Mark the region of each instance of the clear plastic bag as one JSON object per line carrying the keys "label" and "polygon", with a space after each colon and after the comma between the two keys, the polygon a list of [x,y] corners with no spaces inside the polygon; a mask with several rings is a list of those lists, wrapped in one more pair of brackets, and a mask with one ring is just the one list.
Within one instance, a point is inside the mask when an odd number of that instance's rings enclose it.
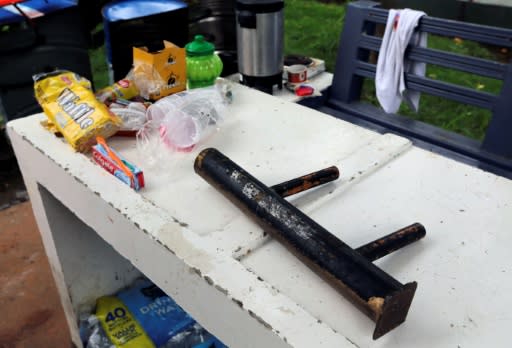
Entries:
{"label": "clear plastic bag", "polygon": [[169,153],[184,152],[190,152],[198,143],[203,142],[217,130],[224,119],[227,105],[232,99],[231,90],[224,82],[210,87],[200,88],[178,93],[161,99],[149,107],[146,114],[148,121],[137,135],[137,145],[142,158],[152,165],[167,159]]}
{"label": "clear plastic bag", "polygon": [[81,339],[84,346],[84,348],[116,348],[112,343],[103,329],[98,319],[95,315],[91,314],[90,315],[81,317],[79,322]]}
{"label": "clear plastic bag", "polygon": [[123,105],[116,103],[111,104],[109,108],[111,112],[112,112],[120,118],[121,118],[122,122],[121,130],[137,130],[141,129],[144,125],[146,121],[146,108],[143,103],[135,102],[129,102],[128,105]]}
{"label": "clear plastic bag", "polygon": [[159,95],[161,90],[167,86],[166,82],[159,73],[151,64],[140,63],[128,73],[127,77],[133,80],[135,84],[139,91],[140,96],[141,96],[145,99],[151,99],[151,96],[155,95]]}
{"label": "clear plastic bag", "polygon": [[171,338],[167,343],[159,348],[193,348],[200,347],[223,348],[228,348],[196,322],[194,325]]}
{"label": "clear plastic bag", "polygon": [[148,109],[147,118],[159,125],[160,135],[164,143],[170,148],[179,151],[189,151],[203,138],[204,138],[215,129],[222,120],[223,116],[223,104],[214,98],[210,98],[210,93],[195,93],[187,92],[187,95],[175,95],[164,98],[160,101],[154,104]]}

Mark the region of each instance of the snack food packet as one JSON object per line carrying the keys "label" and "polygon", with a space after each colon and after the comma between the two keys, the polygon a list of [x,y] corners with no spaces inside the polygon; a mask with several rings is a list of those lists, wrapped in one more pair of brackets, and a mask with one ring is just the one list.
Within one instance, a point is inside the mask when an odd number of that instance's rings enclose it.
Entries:
{"label": "snack food packet", "polygon": [[139,92],[133,81],[126,78],[117,82],[110,86],[106,87],[102,89],[96,93],[96,97],[99,101],[108,105],[114,102],[119,98],[129,100],[139,95]]}
{"label": "snack food packet", "polygon": [[38,74],[33,76],[34,82],[35,96],[48,118],[55,126],[74,149],[80,152],[87,152],[95,143],[96,136],[107,138],[117,132],[122,122],[120,118],[110,112],[107,107],[96,99],[92,91],[90,82],[86,79],[68,71],[55,71],[51,73]]}

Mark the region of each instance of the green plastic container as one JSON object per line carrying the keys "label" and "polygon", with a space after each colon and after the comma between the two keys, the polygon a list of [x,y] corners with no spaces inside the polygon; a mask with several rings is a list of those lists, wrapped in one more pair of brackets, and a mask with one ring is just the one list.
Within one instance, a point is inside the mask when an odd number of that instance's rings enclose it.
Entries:
{"label": "green plastic container", "polygon": [[215,84],[215,80],[219,77],[222,71],[223,65],[218,55],[214,53],[214,45],[206,41],[202,35],[196,35],[193,41],[185,45],[186,53],[187,80],[189,89],[211,86]]}

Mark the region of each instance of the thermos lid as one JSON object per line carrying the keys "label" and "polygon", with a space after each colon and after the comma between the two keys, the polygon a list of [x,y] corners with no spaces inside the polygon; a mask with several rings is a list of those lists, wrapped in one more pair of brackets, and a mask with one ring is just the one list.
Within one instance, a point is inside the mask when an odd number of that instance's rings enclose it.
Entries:
{"label": "thermos lid", "polygon": [[209,42],[204,39],[203,35],[195,35],[194,40],[188,43],[185,47],[187,56],[205,56],[212,55],[214,51],[215,47],[212,43]]}
{"label": "thermos lid", "polygon": [[242,11],[249,11],[257,13],[268,13],[281,11],[284,7],[284,0],[237,0],[235,5],[237,10]]}

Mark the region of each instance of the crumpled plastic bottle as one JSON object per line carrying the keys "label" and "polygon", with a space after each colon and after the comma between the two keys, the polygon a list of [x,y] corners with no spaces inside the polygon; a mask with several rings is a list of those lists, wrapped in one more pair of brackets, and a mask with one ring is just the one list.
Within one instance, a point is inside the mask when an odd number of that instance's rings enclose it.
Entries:
{"label": "crumpled plastic bottle", "polygon": [[79,326],[80,334],[83,344],[85,348],[116,348],[112,343],[101,326],[98,318],[94,315],[90,315],[86,316],[83,314],[80,315]]}
{"label": "crumpled plastic bottle", "polygon": [[200,142],[206,139],[216,131],[224,119],[227,105],[232,101],[232,95],[229,85],[220,83],[210,87],[199,88],[175,94],[161,99],[149,107],[146,114],[147,122],[137,135],[137,145],[141,159],[152,167],[155,163],[169,162],[171,156],[167,156],[168,153],[182,152],[190,152]]}
{"label": "crumpled plastic bottle", "polygon": [[188,329],[176,335],[172,338],[163,346],[158,348],[224,348],[228,348],[224,344],[207,331],[201,326],[197,323],[196,323]]}

